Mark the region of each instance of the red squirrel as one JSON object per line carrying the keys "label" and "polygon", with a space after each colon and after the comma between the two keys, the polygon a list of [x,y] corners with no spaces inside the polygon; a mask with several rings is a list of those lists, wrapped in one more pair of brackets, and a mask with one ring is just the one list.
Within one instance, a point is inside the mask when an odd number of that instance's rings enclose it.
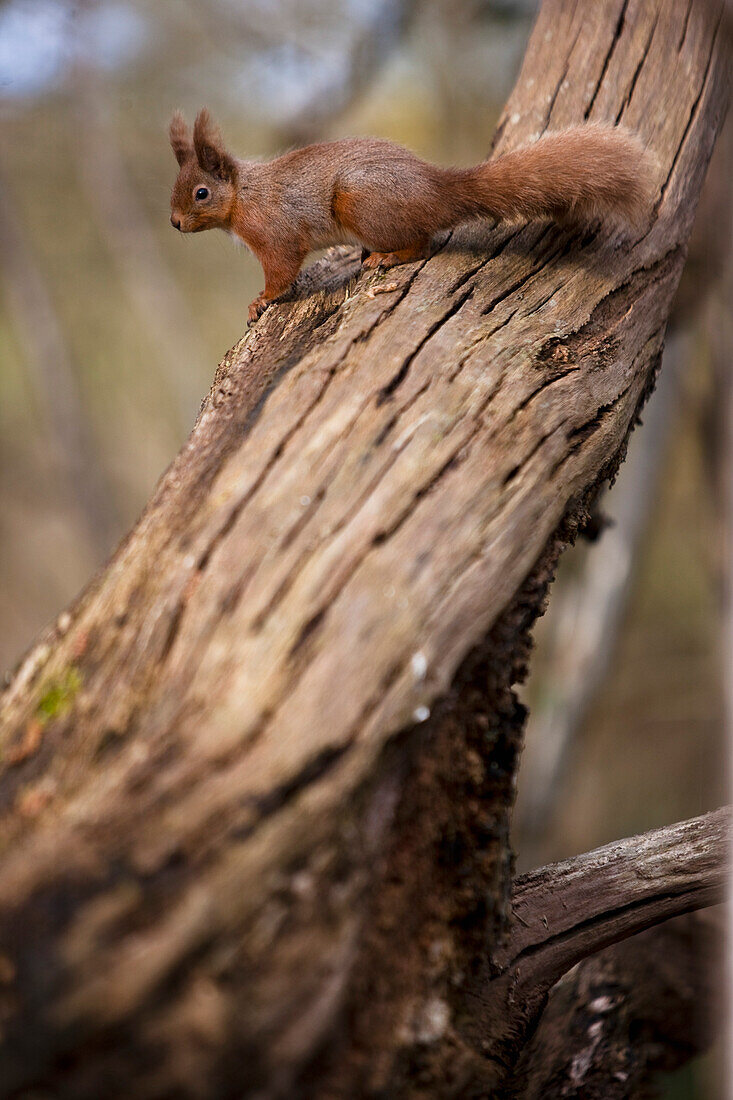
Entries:
{"label": "red squirrel", "polygon": [[474,218],[516,219],[548,218],[567,224],[588,225],[598,219],[638,226],[650,210],[653,191],[652,162],[638,138],[624,129],[595,123],[546,134],[535,142],[468,169],[445,168],[429,164],[402,147],[382,139],[356,138],[310,145],[266,162],[239,160],[228,152],[206,109],[198,114],[191,134],[179,112],[172,117],[169,138],[180,168],[171,197],[171,224],[182,233],[222,228],[248,245],[263,267],[266,287],[249,306],[249,323],[255,322],[271,302],[288,291],[309,251],[336,244],[361,244],[364,268],[390,267],[428,257],[434,235]]}

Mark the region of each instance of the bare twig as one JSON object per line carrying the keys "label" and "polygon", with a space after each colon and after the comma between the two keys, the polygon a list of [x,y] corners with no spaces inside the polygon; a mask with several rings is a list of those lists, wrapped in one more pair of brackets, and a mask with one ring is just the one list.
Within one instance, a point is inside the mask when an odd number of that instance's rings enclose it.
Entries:
{"label": "bare twig", "polygon": [[683,916],[586,959],[554,986],[537,1028],[523,1052],[506,1094],[517,1100],[546,1100],[551,1097],[585,1100],[626,1100],[630,1097],[646,1096],[650,1077],[658,1071],[671,1072],[708,1048],[715,1035],[719,993],[719,960],[722,944],[721,914],[715,910]]}
{"label": "bare twig", "polygon": [[514,966],[531,955],[539,982],[552,981],[586,955],[669,918],[722,900],[725,877],[726,847],[731,814],[727,807],[705,815],[623,840],[521,876],[514,888],[513,910],[516,923],[507,946],[494,958],[497,963],[507,960]]}
{"label": "bare twig", "polygon": [[723,808],[709,814],[608,845],[585,854],[547,866],[518,878],[514,888],[512,928],[505,944],[492,954],[491,963],[494,976],[480,995],[478,1016],[485,1031],[484,1042],[494,1058],[509,1064],[519,1036],[534,1026],[548,993],[561,976],[587,956],[671,918],[722,902],[725,889],[730,809]]}

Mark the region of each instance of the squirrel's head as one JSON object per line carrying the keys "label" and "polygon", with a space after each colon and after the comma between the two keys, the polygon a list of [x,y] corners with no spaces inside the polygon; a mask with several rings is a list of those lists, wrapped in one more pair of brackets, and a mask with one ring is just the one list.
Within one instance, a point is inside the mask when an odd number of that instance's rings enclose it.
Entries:
{"label": "squirrel's head", "polygon": [[171,225],[182,232],[195,232],[213,228],[228,228],[237,188],[237,162],[227,153],[218,130],[214,125],[206,109],[202,109],[196,117],[192,136],[180,112],[176,112],[170,122],[169,135],[174,154],[179,165],[179,173],[173,188],[171,199]]}

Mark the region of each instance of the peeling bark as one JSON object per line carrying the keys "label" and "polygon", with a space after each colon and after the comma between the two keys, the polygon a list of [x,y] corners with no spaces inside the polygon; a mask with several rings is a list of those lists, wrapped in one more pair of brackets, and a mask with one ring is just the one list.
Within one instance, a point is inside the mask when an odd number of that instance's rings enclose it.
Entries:
{"label": "peeling bark", "polygon": [[507,830],[524,712],[511,690],[525,670],[532,622],[542,608],[557,556],[585,518],[587,505],[622,459],[625,441],[659,367],[665,322],[682,266],[699,188],[724,109],[726,71],[719,9],[705,1],[590,5],[551,0],[543,8],[494,144],[501,150],[583,118],[619,120],[640,131],[659,157],[658,199],[649,229],[633,241],[574,234],[544,225],[467,229],[453,235],[430,261],[357,280],[357,257],[343,250],[301,276],[291,300],[273,307],[221,363],[190,439],[161,481],[145,513],[103,573],[30,651],[7,686],[0,705],[0,1094],[51,1084],[56,1097],[483,1095],[506,1070],[475,1036],[476,988],[508,913],[511,861]]}

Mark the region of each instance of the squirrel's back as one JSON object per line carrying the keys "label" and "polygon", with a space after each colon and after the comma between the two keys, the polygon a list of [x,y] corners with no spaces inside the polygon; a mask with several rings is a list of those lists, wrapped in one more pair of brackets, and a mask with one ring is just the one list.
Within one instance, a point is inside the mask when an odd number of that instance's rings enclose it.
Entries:
{"label": "squirrel's back", "polygon": [[426,163],[397,145],[360,139],[321,148],[332,165],[339,156],[332,208],[336,222],[351,231],[368,247],[383,250],[403,249],[469,219],[489,217],[509,221],[549,218],[562,223],[586,226],[598,222],[610,227],[639,228],[648,219],[656,189],[655,163],[637,136],[623,128],[594,123],[545,134],[533,143],[467,169],[445,168]]}

